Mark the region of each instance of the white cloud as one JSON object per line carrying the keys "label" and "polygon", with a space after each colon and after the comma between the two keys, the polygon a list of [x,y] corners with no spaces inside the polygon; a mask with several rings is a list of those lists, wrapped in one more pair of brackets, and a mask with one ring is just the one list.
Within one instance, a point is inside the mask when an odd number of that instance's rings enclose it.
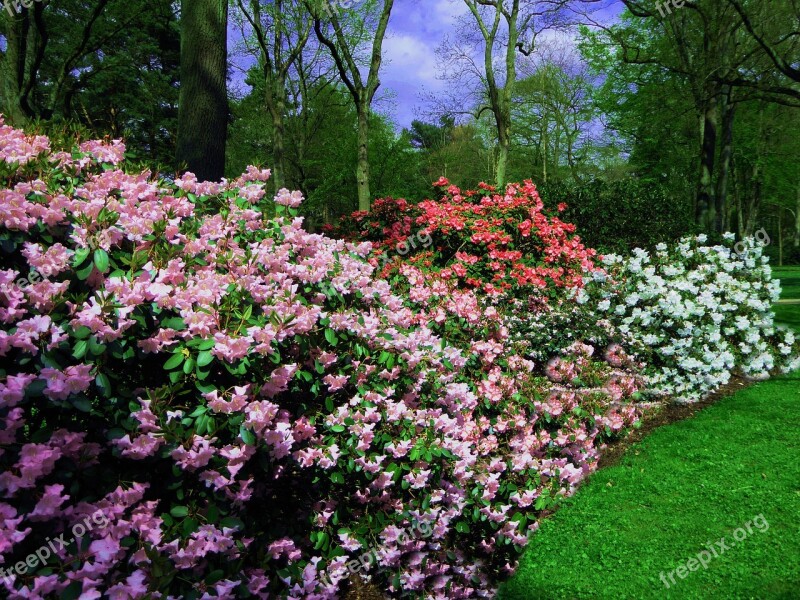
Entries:
{"label": "white cloud", "polygon": [[436,84],[437,69],[434,45],[424,40],[408,34],[396,34],[384,40],[385,59],[387,63],[385,71],[386,79],[395,79],[413,82],[417,84],[432,85]]}

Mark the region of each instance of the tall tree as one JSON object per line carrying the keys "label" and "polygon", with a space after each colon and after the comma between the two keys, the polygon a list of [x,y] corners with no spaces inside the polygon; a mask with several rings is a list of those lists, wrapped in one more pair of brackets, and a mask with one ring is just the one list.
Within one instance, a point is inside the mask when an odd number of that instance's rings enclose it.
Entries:
{"label": "tall tree", "polygon": [[202,180],[218,180],[224,175],[226,143],[228,120],[227,75],[227,40],[228,0],[181,0],[181,80],[178,121],[177,161]]}
{"label": "tall tree", "polygon": [[[314,27],[317,38],[329,51],[342,82],[350,93],[356,109],[358,128],[358,156],[356,174],[358,193],[359,210],[368,211],[371,204],[369,146],[369,126],[373,100],[380,85],[379,75],[382,62],[382,47],[393,5],[393,0],[369,0],[366,4],[359,7],[360,16],[356,16],[351,10],[345,17],[352,16],[361,21],[355,25],[359,32],[369,31],[374,26],[374,33],[371,38],[367,76],[364,80],[358,58],[359,47],[363,37],[359,35],[348,36],[345,30],[344,18],[325,1],[322,8],[318,2],[305,2],[314,17]],[[371,24],[367,23],[371,15],[378,9],[375,22]]]}
{"label": "tall tree", "polygon": [[[461,19],[457,40],[446,40],[439,49],[440,61],[448,79],[452,80],[462,97],[444,101],[455,107],[455,111],[444,105],[444,114],[463,112],[464,88],[471,88],[467,93],[478,97],[476,117],[489,110],[496,128],[497,148],[495,163],[495,181],[499,187],[506,182],[509,156],[512,140],[513,108],[517,79],[517,60],[521,55],[529,56],[535,49],[537,36],[546,30],[564,25],[568,0],[463,0],[470,13]],[[474,59],[474,50],[477,46],[482,59],[478,64]]]}
{"label": "tall tree", "polygon": [[[768,3],[738,0],[726,0],[739,14],[746,31],[754,39],[781,74],[793,81],[800,83],[800,25],[797,20],[800,13],[800,0],[774,0]],[[782,93],[800,99],[800,89],[796,86],[785,86]],[[785,18],[788,15],[794,15],[794,20]]]}
{"label": "tall tree", "polygon": [[63,101],[75,87],[92,75],[84,63],[87,58],[104,49],[125,27],[130,26],[136,14],[115,15],[116,24],[105,18],[110,0],[99,0],[92,4],[69,1],[56,8],[48,1],[22,4],[6,2],[0,12],[0,38],[4,39],[5,47],[0,53],[0,72],[2,96],[0,108],[18,124],[37,118],[48,119],[64,109]]}
{"label": "tall tree", "polygon": [[541,168],[542,182],[562,180],[568,171],[577,184],[581,181],[583,168],[591,152],[591,133],[596,117],[590,98],[592,86],[586,65],[570,53],[563,52],[563,39],[530,59],[522,62],[519,69],[520,75],[512,113],[516,132],[513,142],[523,147],[527,146],[534,151],[534,165]]}
{"label": "tall tree", "polygon": [[246,19],[252,30],[260,67],[264,81],[264,104],[272,119],[272,138],[273,154],[272,177],[274,185],[278,189],[285,187],[286,158],[285,149],[288,85],[290,71],[301,56],[309,37],[311,25],[301,1],[295,0],[273,0],[267,3],[260,0],[250,0],[248,7],[243,0],[238,0],[239,9]]}
{"label": "tall tree", "polygon": [[34,119],[49,129],[66,121],[77,123],[97,137],[108,135],[125,138],[129,148],[155,168],[165,165],[171,167],[174,161],[179,72],[179,45],[178,16],[172,0],[60,0],[35,2],[29,8],[20,3],[17,11],[11,2],[0,13],[0,111],[19,126]]}

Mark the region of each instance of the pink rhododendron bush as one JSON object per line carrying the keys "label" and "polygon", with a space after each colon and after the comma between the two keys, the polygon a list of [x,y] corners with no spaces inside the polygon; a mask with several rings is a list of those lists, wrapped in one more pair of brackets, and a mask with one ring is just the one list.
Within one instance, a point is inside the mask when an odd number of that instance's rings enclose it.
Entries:
{"label": "pink rhododendron bush", "polygon": [[[512,570],[542,511],[551,508],[595,468],[602,444],[634,423],[637,380],[623,352],[603,353],[577,342],[544,365],[519,357],[496,308],[445,280],[427,280],[418,267],[409,267],[410,288],[397,296],[366,259],[371,247],[307,233],[295,213],[302,196],[283,190],[274,199],[263,197],[268,171],[252,169],[234,182],[198,183],[190,174],[172,182],[126,168],[121,143],[87,142],[68,152],[51,150],[47,138],[33,138],[0,123],[0,559],[2,595],[12,598],[335,598],[362,574],[396,597],[490,598],[498,580]],[[456,322],[453,336],[441,324]]]}

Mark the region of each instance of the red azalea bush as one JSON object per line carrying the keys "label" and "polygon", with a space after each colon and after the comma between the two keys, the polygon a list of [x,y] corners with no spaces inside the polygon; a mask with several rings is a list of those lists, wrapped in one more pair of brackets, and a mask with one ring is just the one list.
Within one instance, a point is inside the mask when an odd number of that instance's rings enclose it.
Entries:
{"label": "red azalea bush", "polygon": [[[347,239],[369,240],[375,242],[375,253],[398,265],[397,257],[409,255],[403,262],[436,273],[437,277],[456,283],[459,287],[476,290],[489,296],[546,298],[551,302],[560,302],[568,296],[563,290],[581,288],[583,275],[596,269],[596,252],[582,244],[574,226],[564,222],[545,208],[532,181],[508,185],[502,193],[483,183],[478,191],[462,191],[442,177],[435,185],[443,193],[439,201],[427,200],[417,205],[389,198],[377,200],[369,213],[357,212],[330,231]],[[561,204],[559,212],[566,208]]]}
{"label": "red azalea bush", "polygon": [[[532,363],[516,355],[495,309],[481,305],[465,277],[430,279],[413,264],[407,277],[423,279],[405,296],[396,296],[365,259],[371,248],[305,232],[294,210],[303,197],[282,189],[273,202],[263,198],[267,171],[252,169],[234,182],[198,183],[190,174],[174,182],[127,170],[121,143],[88,142],[69,152],[54,152],[46,138],[30,138],[0,122],[0,357],[0,584],[9,598],[334,598],[346,587],[354,563],[380,587],[397,596],[464,598],[491,596],[499,575],[511,569],[537,522],[537,511],[551,507],[595,467],[600,445],[635,421],[636,384],[621,353],[599,359],[590,347],[577,344],[537,376]],[[548,230],[530,211],[532,191],[522,187],[498,203],[531,215],[532,237],[553,240],[538,266],[519,258],[496,258],[504,265],[524,264],[542,280],[573,281],[563,265],[590,261],[558,225]],[[519,250],[499,233],[511,223],[481,224],[481,204],[465,205],[462,217],[489,236],[472,242],[506,252]],[[445,223],[436,222],[444,246],[458,254]],[[443,340],[449,321],[468,339]],[[514,284],[507,269],[488,291]],[[474,266],[470,279],[492,265]]]}

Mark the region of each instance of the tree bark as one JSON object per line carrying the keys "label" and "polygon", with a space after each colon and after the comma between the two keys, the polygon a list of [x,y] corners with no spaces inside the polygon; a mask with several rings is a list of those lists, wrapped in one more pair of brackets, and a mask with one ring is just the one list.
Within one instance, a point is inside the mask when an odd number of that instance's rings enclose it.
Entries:
{"label": "tree bark", "polygon": [[250,0],[249,11],[243,0],[238,0],[238,7],[253,29],[260,51],[259,59],[264,73],[264,100],[265,106],[271,117],[273,129],[272,175],[271,180],[276,190],[287,187],[286,123],[287,85],[289,69],[296,64],[302,78],[302,53],[306,45],[310,32],[310,23],[300,24],[298,17],[300,3],[277,0],[267,9],[269,26],[264,24],[261,0]]}
{"label": "tree bark", "polygon": [[733,146],[733,130],[736,105],[732,103],[732,92],[729,87],[721,99],[722,107],[722,146],[720,156],[716,196],[716,232],[721,233],[730,228],[728,205],[728,187]]}
{"label": "tree bark", "polygon": [[752,182],[752,195],[749,203],[744,233],[745,236],[752,236],[756,229],[756,221],[760,209],[762,198],[762,185],[761,178],[760,157],[757,157],[756,163],[753,169]]}
{"label": "tree bark", "polygon": [[36,112],[29,99],[34,89],[39,68],[43,59],[47,38],[42,17],[43,6],[38,3],[30,9],[20,6],[20,11],[12,16],[4,9],[0,19],[6,20],[6,50],[0,63],[0,74],[2,78],[2,101],[0,109],[14,124],[20,127],[36,116]]}
{"label": "tree bark", "polygon": [[285,179],[286,169],[285,146],[285,109],[286,111],[285,89],[282,83],[276,83],[272,101],[267,101],[272,119],[273,129],[273,165],[271,178],[276,190],[286,187]]}
{"label": "tree bark", "polygon": [[795,225],[794,248],[796,249],[800,249],[800,183],[798,183],[797,188],[796,208],[795,213]]}
{"label": "tree bark", "polygon": [[718,118],[718,112],[717,99],[710,93],[707,97],[703,118],[700,161],[700,176],[698,188],[696,211],[696,222],[700,227],[709,229],[713,227],[716,221],[716,204],[714,191],[713,178],[716,154]]}
{"label": "tree bark", "polygon": [[383,5],[372,42],[372,49],[366,83],[363,79],[360,67],[356,61],[351,43],[344,34],[339,20],[335,11],[326,10],[335,34],[335,41],[327,36],[323,30],[320,14],[307,2],[310,11],[314,18],[314,28],[319,41],[328,48],[344,85],[350,93],[356,108],[358,121],[357,177],[357,187],[359,210],[369,210],[371,205],[371,197],[369,177],[369,159],[368,146],[371,105],[380,83],[379,75],[382,62],[382,46],[388,26],[394,0],[383,0]]}
{"label": "tree bark", "polygon": [[359,211],[369,211],[371,203],[369,174],[370,175],[368,152],[369,130],[369,114],[370,110],[369,106],[362,103],[358,107],[358,126],[357,137],[358,149],[356,174],[358,195]]}
{"label": "tree bark", "polygon": [[228,119],[227,78],[227,36],[228,0],[181,0],[181,80],[178,122],[177,161],[197,176],[199,180],[219,180],[224,174]]}

